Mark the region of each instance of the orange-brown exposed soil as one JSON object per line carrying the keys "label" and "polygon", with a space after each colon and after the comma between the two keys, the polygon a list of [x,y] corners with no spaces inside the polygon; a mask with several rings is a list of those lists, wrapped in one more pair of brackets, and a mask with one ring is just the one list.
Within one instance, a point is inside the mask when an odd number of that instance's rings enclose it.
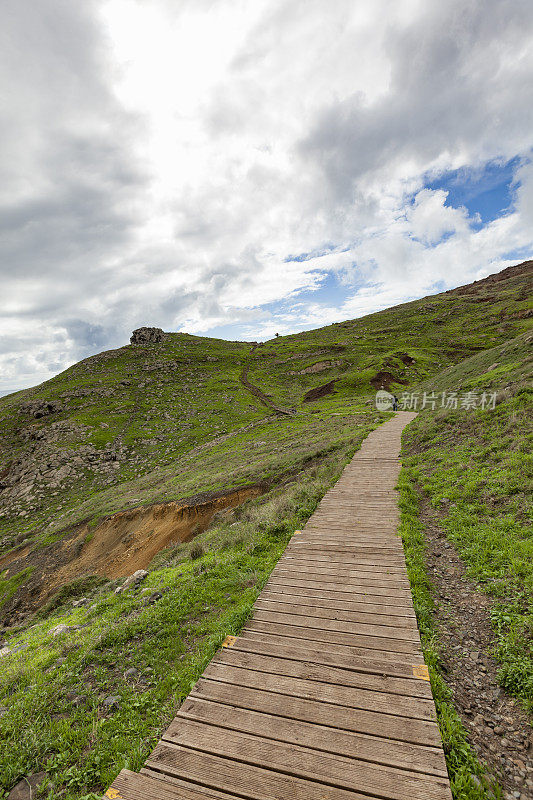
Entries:
{"label": "orange-brown exposed soil", "polygon": [[46,547],[32,549],[29,545],[5,555],[0,563],[4,569],[3,576],[8,578],[27,568],[33,569],[27,581],[0,611],[5,625],[16,624],[25,614],[38,608],[64,585],[84,576],[95,575],[110,579],[127,576],[139,569],[146,568],[159,552],[172,544],[187,541],[207,529],[217,511],[234,508],[249,499],[260,495],[268,488],[264,485],[258,484],[223,492],[219,492],[179,501],[131,509],[106,518],[92,532],[87,524],[80,525],[61,540]]}
{"label": "orange-brown exposed soil", "polygon": [[[117,578],[129,575],[138,569],[146,568],[160,551],[172,544],[187,541],[206,529],[217,511],[238,506],[248,499],[260,495],[262,488],[255,486],[239,489],[195,505],[188,505],[178,502],[168,503],[121,512],[104,521],[94,530],[92,538],[83,547],[79,556],[71,561],[60,574],[65,576],[65,581],[72,577],[72,567],[79,573],[97,574],[109,578]],[[70,551],[75,551],[79,543],[84,541],[89,531],[84,527],[76,538],[66,545]]]}

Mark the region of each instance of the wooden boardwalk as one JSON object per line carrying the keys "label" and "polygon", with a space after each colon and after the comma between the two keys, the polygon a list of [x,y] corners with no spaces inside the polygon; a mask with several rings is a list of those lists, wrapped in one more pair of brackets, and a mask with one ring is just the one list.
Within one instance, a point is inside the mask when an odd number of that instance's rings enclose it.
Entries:
{"label": "wooden boardwalk", "polygon": [[414,414],[400,413],[369,435],[337,483],[325,496],[303,531],[296,531],[256,603],[254,615],[237,638],[231,637],[214,657],[139,774],[123,770],[106,794],[108,798],[168,800],[245,800],[450,800],[451,795],[434,705],[421,650],[401,541],[397,535],[399,513],[395,488],[399,470],[400,434]]}

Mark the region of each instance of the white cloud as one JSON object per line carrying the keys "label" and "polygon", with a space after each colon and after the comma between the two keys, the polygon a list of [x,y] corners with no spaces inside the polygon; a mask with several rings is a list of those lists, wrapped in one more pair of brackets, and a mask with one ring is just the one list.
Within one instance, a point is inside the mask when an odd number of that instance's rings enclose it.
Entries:
{"label": "white cloud", "polygon": [[445,190],[435,190],[423,189],[416,194],[413,205],[407,208],[406,217],[410,233],[425,244],[434,245],[446,234],[461,233],[466,233],[469,229],[468,212],[463,208],[455,208],[445,205],[448,194]]}
{"label": "white cloud", "polygon": [[[533,7],[528,0],[491,0],[483,2],[399,0],[368,3],[283,0],[193,0],[185,1],[92,0],[76,5],[64,0],[7,0],[0,66],[6,89],[1,129],[0,241],[3,282],[1,375],[6,387],[34,383],[91,351],[126,342],[131,329],[143,323],[204,332],[222,324],[253,338],[361,314],[432,291],[436,283],[459,284],[507,265],[509,252],[532,247],[533,171],[525,159],[533,142],[533,57],[528,46],[533,32]],[[448,169],[479,168],[489,159],[524,157],[517,173],[515,209],[479,230],[464,208],[452,208],[444,190],[424,189],[424,178]],[[334,274],[344,287],[345,300],[333,306],[320,288],[327,274]],[[306,252],[307,260],[287,260]]]}

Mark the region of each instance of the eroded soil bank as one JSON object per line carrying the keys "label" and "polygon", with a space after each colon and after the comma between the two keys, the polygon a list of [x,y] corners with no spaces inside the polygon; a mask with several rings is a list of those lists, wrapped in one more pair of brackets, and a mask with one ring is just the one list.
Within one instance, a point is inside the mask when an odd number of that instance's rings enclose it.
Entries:
{"label": "eroded soil bank", "polygon": [[266,491],[267,487],[260,484],[225,491],[190,499],[131,509],[108,517],[92,530],[86,524],[79,526],[60,541],[43,548],[31,550],[27,547],[4,557],[2,577],[9,578],[29,568],[31,572],[22,586],[0,610],[0,620],[5,626],[16,624],[29,612],[36,610],[61,587],[85,575],[96,575],[110,579],[120,578],[147,567],[156,555],[171,544],[187,541],[208,528],[216,512],[236,507]]}
{"label": "eroded soil bank", "polygon": [[[78,570],[114,579],[132,574],[135,570],[147,567],[158,552],[171,544],[187,541],[207,528],[215,513],[224,509],[233,508],[262,493],[263,489],[257,486],[234,490],[201,503],[190,505],[178,502],[168,503],[122,512],[102,522],[94,531],[89,541],[85,543],[78,558],[71,562]],[[77,538],[68,544],[69,550],[75,550],[80,542],[84,542],[90,532],[86,529],[81,531]]]}

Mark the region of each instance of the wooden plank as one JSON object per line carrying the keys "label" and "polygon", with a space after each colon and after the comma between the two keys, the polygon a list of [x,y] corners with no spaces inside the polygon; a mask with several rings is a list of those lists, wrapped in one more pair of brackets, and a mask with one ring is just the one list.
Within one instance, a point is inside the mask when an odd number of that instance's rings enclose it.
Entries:
{"label": "wooden plank", "polygon": [[228,665],[266,673],[322,682],[342,686],[346,686],[432,700],[431,690],[427,682],[389,676],[384,674],[353,671],[349,669],[316,664],[311,661],[296,660],[273,654],[268,655],[245,652],[231,648],[226,648],[219,652],[211,663]]}
{"label": "wooden plank", "polygon": [[279,564],[272,573],[272,577],[287,577],[300,576],[299,580],[304,579],[326,583],[328,582],[338,584],[340,580],[343,586],[358,586],[400,589],[410,593],[408,581],[400,576],[384,572],[378,574],[374,571],[369,574],[355,569],[343,572],[337,572],[333,570],[313,568],[305,568],[299,569],[295,566]]}
{"label": "wooden plank", "polygon": [[396,608],[413,610],[411,595],[402,590],[398,591],[389,590],[388,592],[362,591],[351,591],[329,585],[313,582],[313,585],[309,585],[304,581],[291,580],[283,581],[272,578],[266,583],[263,591],[292,594],[297,593],[303,597],[322,598],[342,602],[353,602],[360,603],[368,600],[369,603],[390,605],[392,602]]}
{"label": "wooden plank", "polygon": [[275,623],[294,625],[300,627],[313,628],[330,632],[334,631],[351,634],[357,634],[380,638],[384,637],[402,642],[408,642],[419,643],[419,635],[417,631],[399,627],[364,623],[356,621],[352,622],[341,620],[319,618],[296,613],[286,614],[275,611],[265,610],[258,608],[254,615],[254,620]]}
{"label": "wooden plank", "polygon": [[274,569],[272,574],[285,574],[300,573],[306,576],[318,576],[323,582],[329,579],[336,580],[341,577],[348,583],[362,581],[379,584],[384,583],[396,583],[402,587],[410,587],[404,570],[399,570],[393,565],[380,565],[378,570],[375,565],[368,564],[372,569],[365,569],[365,563],[360,570],[357,564],[352,565],[346,562],[337,564],[324,562],[322,564],[313,562],[298,564],[288,559],[282,559]]}
{"label": "wooden plank", "polygon": [[362,647],[374,650],[386,651],[413,655],[422,661],[421,649],[413,642],[408,642],[396,639],[352,633],[340,632],[314,628],[310,626],[299,626],[258,620],[255,615],[245,626],[244,631],[253,630],[261,632],[272,633],[293,638],[302,638],[320,643],[343,644],[353,647]]}
{"label": "wooden plank", "polygon": [[219,727],[183,717],[176,717],[164,736],[164,743],[191,748],[249,765],[261,767],[314,782],[320,782],[332,787],[361,792],[370,796],[375,795],[392,800],[402,800],[406,797],[416,800],[440,800],[448,797],[446,782],[436,776],[419,774],[415,776],[397,768],[374,764],[309,748],[295,743],[288,744],[280,741],[225,728],[222,736]]}
{"label": "wooden plank", "polygon": [[254,605],[255,608],[267,611],[273,611],[281,613],[303,615],[326,619],[341,620],[349,622],[356,622],[409,629],[419,635],[415,615],[407,616],[392,615],[389,611],[389,607],[381,606],[381,613],[375,611],[361,603],[362,608],[345,610],[337,607],[329,607],[323,603],[312,604],[301,602],[297,602],[298,598],[291,600],[273,599],[263,592]]}
{"label": "wooden plank", "polygon": [[361,541],[359,536],[351,535],[326,537],[325,533],[322,537],[307,536],[290,542],[284,554],[305,551],[314,552],[323,556],[326,550],[328,554],[347,553],[354,554],[358,553],[379,554],[394,554],[405,560],[401,540],[394,540],[389,537],[378,540],[368,538],[366,541]]}
{"label": "wooden plank", "polygon": [[296,639],[251,631],[246,631],[236,638],[233,649],[276,655],[277,654],[291,658],[350,669],[362,672],[408,678],[413,678],[413,666],[424,662],[416,662],[411,655],[373,650],[369,652],[367,648],[360,648],[329,644],[317,648],[316,642],[303,639]]}
{"label": "wooden plank", "polygon": [[286,554],[308,550],[323,555],[331,552],[333,557],[342,552],[357,554],[389,554],[399,558],[404,558],[403,545],[400,538],[395,538],[390,534],[377,536],[370,531],[356,531],[345,528],[340,528],[327,533],[323,530],[321,535],[317,532],[306,532],[304,537],[296,541],[292,540],[287,549]]}
{"label": "wooden plank", "polygon": [[119,774],[102,800],[157,800],[242,800],[237,795],[218,792],[196,787],[186,782],[179,786],[166,780],[161,780],[161,775],[140,774],[124,769]]}
{"label": "wooden plank", "polygon": [[293,564],[297,566],[317,567],[321,572],[323,568],[340,570],[355,569],[362,571],[376,573],[375,567],[378,566],[389,574],[405,575],[405,561],[391,555],[374,555],[342,553],[336,554],[329,550],[322,553],[302,551],[288,553],[280,560],[279,565]]}
{"label": "wooden plank", "polygon": [[[188,779],[208,788],[213,788],[227,792],[235,792],[239,797],[248,800],[335,800],[369,800],[369,795],[358,792],[351,792],[326,786],[322,783],[306,780],[290,775],[205,753],[168,742],[160,742],[146,763],[148,774],[159,774],[169,778]],[[175,800],[180,800],[178,793]]]}
{"label": "wooden plank", "polygon": [[270,674],[211,661],[203,675],[209,679],[257,689],[259,688],[306,699],[315,699],[348,708],[368,710],[414,719],[431,721],[435,719],[434,705],[431,700],[409,697],[401,695],[338,685],[333,685],[318,681]]}
{"label": "wooden plank", "polygon": [[374,563],[369,559],[362,561],[352,558],[346,558],[336,559],[325,556],[321,559],[309,558],[303,555],[283,558],[275,568],[276,572],[295,572],[307,574],[318,573],[322,577],[331,575],[337,578],[356,579],[360,578],[379,582],[384,578],[389,582],[394,580],[401,585],[407,585],[405,578],[405,567],[388,559],[383,559],[381,563]]}
{"label": "wooden plank", "polygon": [[326,576],[315,573],[304,575],[296,570],[292,571],[288,570],[283,572],[275,570],[269,578],[266,585],[277,583],[293,586],[299,586],[313,588],[334,590],[341,592],[353,592],[353,594],[383,594],[389,597],[404,597],[411,602],[411,589],[403,584],[399,585],[389,581],[383,583],[366,580],[362,577],[352,580],[343,579],[341,583],[335,576]]}
{"label": "wooden plank", "polygon": [[416,617],[414,611],[407,606],[398,608],[394,602],[375,604],[368,600],[364,601],[336,599],[325,598],[321,593],[308,590],[304,593],[291,593],[290,587],[280,587],[279,591],[268,590],[265,586],[257,602],[282,603],[290,603],[296,605],[310,606],[323,609],[335,609],[340,611],[357,612],[368,614],[388,615],[397,619],[407,619],[416,623]]}
{"label": "wooden plank", "polygon": [[223,703],[237,707],[269,713],[276,716],[310,722],[347,731],[371,735],[391,740],[426,746],[441,747],[440,732],[435,722],[399,716],[367,709],[356,709],[330,703],[318,698],[307,698],[272,690],[220,682],[201,677],[189,696]]}
{"label": "wooden plank", "polygon": [[330,753],[400,768],[412,772],[446,777],[447,773],[442,751],[439,748],[413,744],[341,730],[327,726],[306,721],[290,719],[262,712],[255,711],[189,696],[182,705],[178,715],[219,726],[276,739],[281,741],[303,745]]}

